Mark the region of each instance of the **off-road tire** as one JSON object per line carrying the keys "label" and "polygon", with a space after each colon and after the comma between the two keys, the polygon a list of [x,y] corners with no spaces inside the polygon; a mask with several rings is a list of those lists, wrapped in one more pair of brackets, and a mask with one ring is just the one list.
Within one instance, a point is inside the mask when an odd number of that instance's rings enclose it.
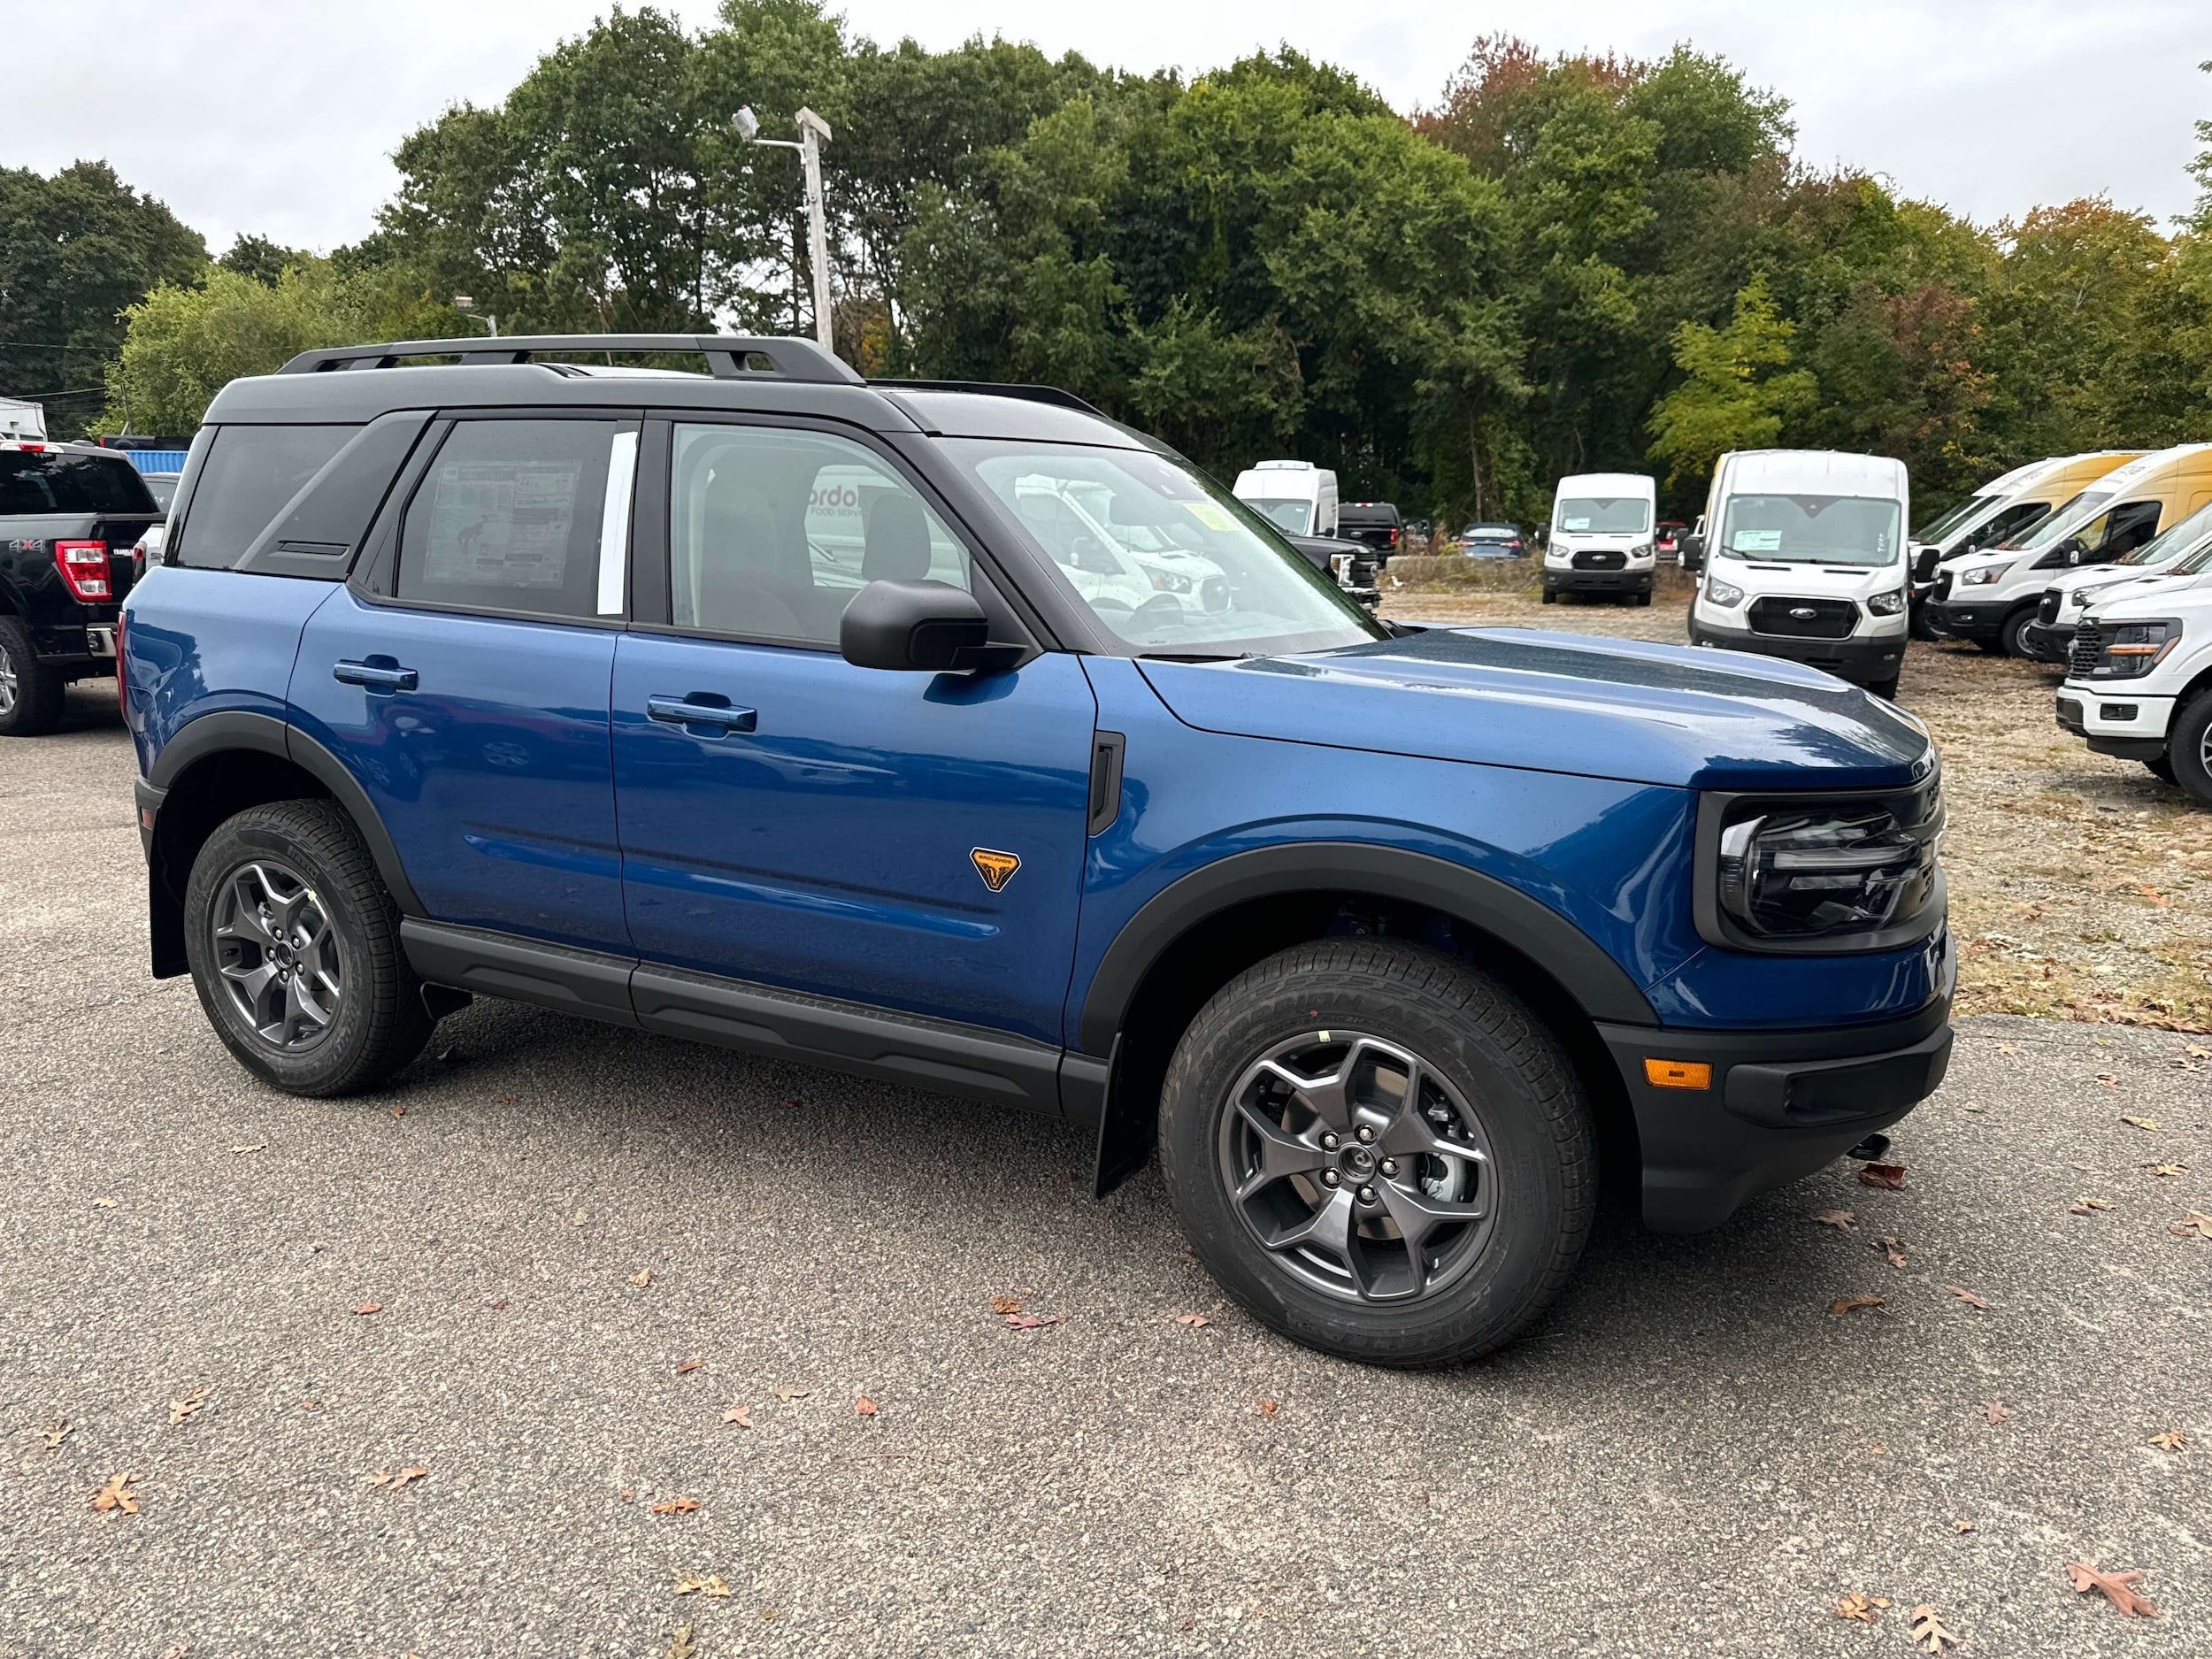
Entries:
{"label": "off-road tire", "polygon": [[[336,1096],[373,1087],[413,1060],[428,1040],[434,1023],[400,941],[398,910],[357,832],[341,810],[327,801],[288,801],[248,809],[221,824],[199,850],[188,882],[184,908],[186,955],[204,1010],[218,1033],[243,1066],[280,1090],[307,1096]],[[236,1006],[220,975],[212,918],[219,894],[250,865],[272,863],[297,872],[328,923],[341,971],[338,1006],[322,1035],[303,1048],[282,1048],[259,1035]]]}
{"label": "off-road tire", "polygon": [[[1571,1065],[1551,1033],[1511,992],[1488,975],[1437,950],[1399,941],[1331,939],[1293,947],[1249,968],[1210,1000],[1179,1041],[1163,1086],[1158,1141],[1164,1176],[1193,1253],[1240,1305],[1271,1328],[1311,1348],[1352,1360],[1403,1369],[1468,1362],[1505,1345],[1537,1318],[1569,1279],[1593,1225],[1599,1174],[1590,1113]],[[1233,1089],[1256,1060],[1290,1040],[1333,1032],[1360,1033],[1409,1051],[1477,1109],[1491,1149],[1489,1233],[1460,1273],[1419,1300],[1396,1304],[1349,1300],[1308,1285],[1258,1238],[1234,1202],[1218,1151]]]}
{"label": "off-road tire", "polygon": [[0,680],[7,683],[0,700],[8,705],[0,709],[0,736],[35,736],[52,732],[64,709],[66,680],[58,670],[39,661],[28,631],[18,618],[0,615]]}
{"label": "off-road tire", "polygon": [[2212,766],[2208,766],[2212,752],[2212,690],[2206,690],[2177,710],[2170,728],[2167,758],[2171,769],[2171,780],[2200,807],[2212,809]]}

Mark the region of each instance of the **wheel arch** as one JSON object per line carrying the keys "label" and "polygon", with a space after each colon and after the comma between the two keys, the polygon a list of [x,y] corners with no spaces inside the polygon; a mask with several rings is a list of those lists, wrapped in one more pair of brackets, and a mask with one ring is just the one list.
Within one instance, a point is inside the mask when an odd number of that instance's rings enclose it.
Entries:
{"label": "wheel arch", "polygon": [[199,717],[179,728],[160,750],[142,788],[141,806],[155,809],[148,849],[150,921],[153,972],[159,979],[187,972],[183,938],[183,895],[196,854],[220,824],[242,810],[286,799],[329,799],[345,812],[367,848],[380,876],[403,914],[424,915],[391,840],[365,791],[331,750],[273,716],[248,710],[223,710]]}
{"label": "wheel arch", "polygon": [[1099,1114],[1098,1190],[1102,1195],[1141,1166],[1152,1146],[1162,1083],[1176,1043],[1205,1002],[1237,974],[1279,949],[1334,933],[1373,933],[1424,941],[1494,972],[1528,1003],[1566,1049],[1597,1114],[1601,1152],[1615,1172],[1638,1168],[1632,1110],[1596,1023],[1658,1025],[1660,1018],[1640,987],[1593,939],[1549,907],[1492,876],[1428,855],[1362,843],[1303,842],[1233,854],[1180,878],[1146,903],[1115,937],[1084,995],[1078,1046],[1091,1056],[1111,1056]]}

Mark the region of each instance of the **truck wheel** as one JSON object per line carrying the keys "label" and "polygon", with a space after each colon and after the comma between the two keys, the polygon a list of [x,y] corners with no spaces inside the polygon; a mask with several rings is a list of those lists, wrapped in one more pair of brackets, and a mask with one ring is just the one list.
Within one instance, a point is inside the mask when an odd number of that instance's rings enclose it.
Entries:
{"label": "truck wheel", "polygon": [[1996,648],[2005,656],[2017,659],[2034,660],[2026,635],[2026,629],[2034,622],[2036,611],[2033,606],[2019,607],[2005,618],[2000,628]]}
{"label": "truck wheel", "polygon": [[1898,676],[1893,675],[1885,680],[1868,683],[1864,688],[1871,694],[1886,701],[1894,702],[1898,687]]}
{"label": "truck wheel", "polygon": [[1159,1141],[1164,1175],[1193,1252],[1240,1305],[1271,1328],[1314,1348],[1356,1361],[1397,1367],[1443,1365],[1471,1359],[1504,1345],[1540,1315],[1568,1279],[1591,1228],[1598,1175],[1590,1115],[1564,1054],[1520,1001],[1493,978],[1438,951],[1402,942],[1337,939],[1294,947],[1255,965],[1215,995],[1180,1039],[1163,1087]]}
{"label": "truck wheel", "polygon": [[2170,755],[2162,755],[2153,758],[2146,759],[2143,763],[2152,774],[2169,785],[2174,785],[2177,781],[2176,772]]}
{"label": "truck wheel", "polygon": [[1645,591],[1638,594],[1634,596],[1633,602],[1634,605],[1640,608],[1647,608],[1652,603],[1652,595],[1650,592]]}
{"label": "truck wheel", "polygon": [[223,1041],[246,1069],[286,1092],[311,1096],[337,1095],[373,1087],[412,1060],[428,1038],[433,1024],[400,943],[397,910],[357,833],[339,808],[323,801],[288,801],[250,809],[223,822],[198,852],[187,887],[184,908],[187,957],[204,1011]]}
{"label": "truck wheel", "polygon": [[1541,596],[1541,603],[1548,605],[1554,604],[1556,601],[1557,596],[1555,592],[1551,590],[1545,590]]}
{"label": "truck wheel", "polygon": [[2171,780],[2200,807],[2212,808],[2212,691],[2206,691],[2177,712],[2170,732],[2168,751]]}
{"label": "truck wheel", "polygon": [[19,618],[0,616],[0,736],[33,736],[50,732],[57,725],[64,705],[65,680],[56,670],[38,661],[29,634]]}

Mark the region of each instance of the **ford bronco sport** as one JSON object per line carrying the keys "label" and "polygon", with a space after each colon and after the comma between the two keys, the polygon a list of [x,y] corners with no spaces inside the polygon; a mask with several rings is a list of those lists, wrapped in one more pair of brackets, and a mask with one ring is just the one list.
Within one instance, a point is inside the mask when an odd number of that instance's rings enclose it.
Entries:
{"label": "ford bronco sport", "polygon": [[[157,975],[192,974],[208,1018],[244,1067],[282,1090],[330,1096],[389,1079],[472,993],[999,1102],[1093,1127],[1102,1194],[1157,1155],[1196,1256],[1256,1318],[1313,1347],[1381,1364],[1448,1363],[1496,1348],[1533,1320],[1571,1273],[1592,1224],[1601,1160],[1635,1188],[1654,1228],[1711,1229],[1751,1194],[1809,1172],[1897,1120],[1939,1082],[1951,1041],[1939,761],[1924,728],[1856,689],[1799,664],[1657,644],[1376,620],[1278,538],[1266,522],[1164,446],[1049,388],[865,380],[808,341],[703,336],[563,336],[320,349],[219,394],[193,445],[165,549],[127,605],[122,650]],[[710,373],[563,361],[589,352],[703,357]]]}

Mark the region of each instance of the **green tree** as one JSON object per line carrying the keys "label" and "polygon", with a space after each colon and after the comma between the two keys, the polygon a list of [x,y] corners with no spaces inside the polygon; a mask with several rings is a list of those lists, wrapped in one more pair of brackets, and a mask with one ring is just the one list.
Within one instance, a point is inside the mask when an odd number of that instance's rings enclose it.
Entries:
{"label": "green tree", "polygon": [[0,393],[46,401],[50,433],[58,437],[77,436],[98,411],[104,365],[113,357],[125,336],[120,313],[161,281],[191,281],[207,261],[205,243],[158,202],[127,188],[104,162],[81,161],[49,178],[30,171],[0,169]]}
{"label": "green tree", "polygon": [[1721,330],[1687,320],[1676,326],[1674,360],[1688,378],[1658,402],[1649,416],[1650,456],[1669,465],[1668,486],[1708,475],[1720,455],[1731,450],[1773,446],[1789,419],[1810,403],[1817,387],[1809,370],[1788,367],[1793,326],[1777,315],[1766,279],[1763,274],[1754,276],[1737,295],[1730,324]]}
{"label": "green tree", "polygon": [[313,257],[302,250],[288,249],[267,238],[242,233],[216,264],[221,268],[273,286],[286,268],[307,265]]}

